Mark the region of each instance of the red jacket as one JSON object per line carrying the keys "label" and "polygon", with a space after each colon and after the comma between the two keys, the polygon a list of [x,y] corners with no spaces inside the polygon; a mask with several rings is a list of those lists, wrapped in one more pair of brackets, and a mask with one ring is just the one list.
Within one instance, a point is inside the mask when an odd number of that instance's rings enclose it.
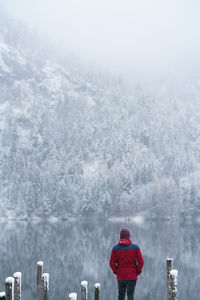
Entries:
{"label": "red jacket", "polygon": [[144,263],[144,261],[139,247],[131,242],[131,240],[127,238],[123,238],[125,239],[120,239],[117,245],[113,247],[111,254],[110,261],[110,266],[113,272],[113,273],[117,275],[117,280],[137,280],[137,275],[141,274]]}

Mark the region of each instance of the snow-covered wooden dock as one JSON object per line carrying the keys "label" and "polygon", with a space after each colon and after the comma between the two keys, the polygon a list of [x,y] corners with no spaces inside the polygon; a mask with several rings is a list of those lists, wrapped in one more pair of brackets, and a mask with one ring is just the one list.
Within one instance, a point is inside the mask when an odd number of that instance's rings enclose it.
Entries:
{"label": "snow-covered wooden dock", "polygon": [[[5,292],[0,292],[0,300],[20,300],[22,299],[21,292],[21,280],[22,274],[19,272],[15,272],[12,277],[7,277],[5,280]],[[37,300],[49,300],[49,273],[44,273],[43,269],[44,265],[43,261],[39,261],[37,264]],[[88,282],[86,281],[82,281],[81,284],[81,300],[87,300],[88,298]],[[100,284],[96,283],[94,287],[94,299],[96,300],[100,300]],[[68,300],[77,300],[77,293],[71,293],[70,292]]]}
{"label": "snow-covered wooden dock", "polygon": [[[22,300],[21,293],[21,279],[22,275],[21,272],[15,272],[12,277],[7,277],[5,280],[5,292],[0,292],[0,300]],[[167,281],[167,300],[178,300],[178,271],[173,268],[173,259],[168,257],[166,261]],[[37,300],[49,300],[49,273],[44,273],[43,269],[44,265],[43,261],[39,261],[37,264]],[[88,300],[88,281],[81,281],[81,300]],[[100,284],[96,283],[94,287],[94,300],[100,300]],[[77,293],[69,293],[68,300],[77,300]]]}

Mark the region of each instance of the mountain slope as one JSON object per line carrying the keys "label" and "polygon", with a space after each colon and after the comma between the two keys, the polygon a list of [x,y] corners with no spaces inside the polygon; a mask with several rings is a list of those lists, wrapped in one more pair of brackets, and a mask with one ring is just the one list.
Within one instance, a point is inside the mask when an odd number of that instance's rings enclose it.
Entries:
{"label": "mountain slope", "polygon": [[1,169],[0,192],[1,217],[47,217],[92,216],[129,215],[142,214],[148,217],[197,216],[200,210],[199,202],[200,170],[200,147],[199,130],[200,112],[198,103],[199,90],[197,85],[189,85],[184,96],[171,96],[167,94],[148,98],[140,88],[130,90],[116,80],[110,79],[110,84],[105,77],[100,79],[97,72],[90,81],[83,73],[73,72],[66,66],[53,62],[41,49],[41,45],[32,49],[26,45],[16,29],[8,28],[9,24],[5,22],[1,27],[0,42],[0,156]]}

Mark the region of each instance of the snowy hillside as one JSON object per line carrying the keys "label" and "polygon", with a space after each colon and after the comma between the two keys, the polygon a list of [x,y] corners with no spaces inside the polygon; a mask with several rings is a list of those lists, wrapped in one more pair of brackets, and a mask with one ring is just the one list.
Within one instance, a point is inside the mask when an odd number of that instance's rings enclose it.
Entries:
{"label": "snowy hillside", "polygon": [[[12,32],[12,26],[7,30],[1,23],[0,46],[0,190],[1,217],[49,217],[88,216],[143,215],[147,217],[197,216],[200,211],[200,110],[199,103],[200,91],[197,83],[184,86],[184,91],[172,97],[166,93],[149,97],[139,88],[130,90],[111,78],[110,84],[105,77],[100,83],[98,73],[91,81],[82,73],[76,73],[67,68],[52,61],[39,49],[23,48],[22,37],[16,35],[17,29]],[[11,44],[9,34],[13,34]]]}

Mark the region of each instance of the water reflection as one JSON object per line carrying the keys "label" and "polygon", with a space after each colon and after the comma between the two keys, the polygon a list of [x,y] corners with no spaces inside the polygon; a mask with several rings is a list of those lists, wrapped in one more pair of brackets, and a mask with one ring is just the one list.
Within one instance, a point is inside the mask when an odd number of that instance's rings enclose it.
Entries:
{"label": "water reflection", "polygon": [[57,299],[61,300],[68,299],[69,292],[77,292],[80,300],[80,282],[83,280],[88,280],[90,289],[89,296],[93,300],[93,288],[95,282],[100,282],[102,299],[112,300],[117,299],[117,290],[116,281],[108,265],[109,258],[112,247],[118,241],[120,228],[125,226],[130,229],[132,240],[140,246],[145,262],[144,271],[138,281],[136,289],[136,299],[151,299],[155,300],[166,299],[166,285],[165,262],[166,257],[173,257],[175,266],[179,271],[179,297],[183,300],[195,300],[199,299],[200,293],[200,262],[199,258],[200,244],[200,231],[199,226],[195,224],[188,226],[182,224],[162,223],[154,222],[141,225],[104,222],[81,222],[78,220],[75,222],[43,223],[11,222],[5,222],[1,223],[0,268],[1,266],[0,290],[4,291],[4,279],[17,271],[21,271],[23,274],[22,282],[23,294],[23,299],[31,300],[36,298],[36,264],[38,260],[44,260],[44,271],[50,273],[50,295],[51,299]]}

